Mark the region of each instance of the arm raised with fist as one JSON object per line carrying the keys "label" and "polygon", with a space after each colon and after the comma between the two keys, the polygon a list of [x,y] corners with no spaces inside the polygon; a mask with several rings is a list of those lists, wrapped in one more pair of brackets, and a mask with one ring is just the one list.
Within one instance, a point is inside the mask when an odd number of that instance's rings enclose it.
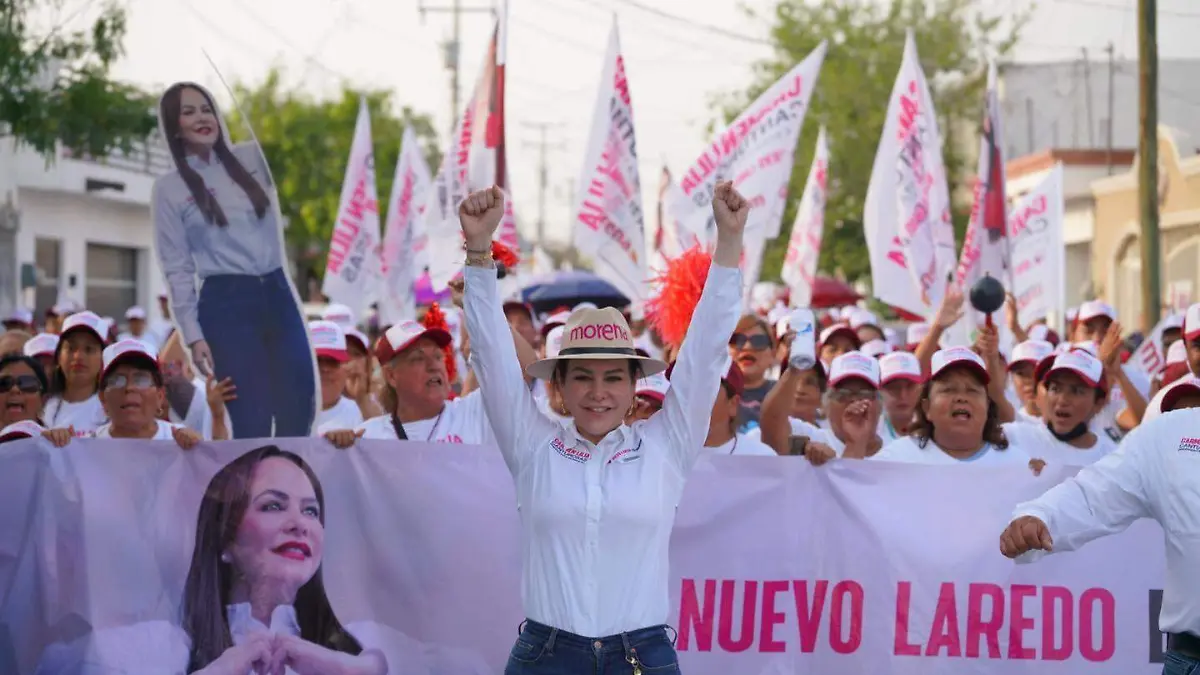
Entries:
{"label": "arm raised with fist", "polygon": [[750,207],[749,203],[733,186],[732,181],[723,181],[716,184],[712,204],[717,230],[717,243],[713,261],[722,267],[739,268],[743,245],[743,239]]}

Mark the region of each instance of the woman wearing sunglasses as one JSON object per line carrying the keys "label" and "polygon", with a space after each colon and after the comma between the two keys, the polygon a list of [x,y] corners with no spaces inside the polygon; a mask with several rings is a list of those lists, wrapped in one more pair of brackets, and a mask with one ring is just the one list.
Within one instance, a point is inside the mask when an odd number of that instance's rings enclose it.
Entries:
{"label": "woman wearing sunglasses", "polygon": [[0,358],[0,400],[3,406],[0,410],[0,430],[21,423],[33,423],[42,429],[41,434],[60,447],[66,444],[72,436],[69,429],[45,430],[42,418],[48,383],[45,373],[38,361],[31,357],[20,354],[10,354]]}
{"label": "woman wearing sunglasses", "polygon": [[774,380],[768,379],[767,374],[774,365],[775,343],[768,325],[764,320],[754,314],[747,314],[740,318],[736,329],[729,342],[731,356],[742,372],[744,379],[744,387],[740,399],[739,429],[744,432],[757,427],[763,402],[775,384]]}

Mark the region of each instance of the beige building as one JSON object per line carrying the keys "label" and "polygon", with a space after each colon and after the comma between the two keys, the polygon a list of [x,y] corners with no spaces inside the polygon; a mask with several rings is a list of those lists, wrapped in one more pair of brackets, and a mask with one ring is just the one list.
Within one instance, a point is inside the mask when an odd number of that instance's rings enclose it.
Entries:
{"label": "beige building", "polygon": [[[1186,303],[1195,300],[1193,291],[1200,280],[1200,157],[1194,148],[1183,144],[1184,136],[1165,127],[1160,127],[1158,145],[1161,266],[1159,270],[1164,303]],[[1090,261],[1095,295],[1113,304],[1122,318],[1132,328],[1140,325],[1142,317],[1140,241],[1140,217],[1138,197],[1137,159],[1126,171],[1092,182],[1095,209]]]}

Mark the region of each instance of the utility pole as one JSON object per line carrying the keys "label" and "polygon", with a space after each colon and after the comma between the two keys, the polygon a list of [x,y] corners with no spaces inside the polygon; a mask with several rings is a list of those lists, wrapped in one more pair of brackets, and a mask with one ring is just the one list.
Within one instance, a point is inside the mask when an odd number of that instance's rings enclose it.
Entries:
{"label": "utility pole", "polygon": [[1157,122],[1158,64],[1156,18],[1156,0],[1138,0],[1138,25],[1140,101],[1139,178],[1141,264],[1142,284],[1142,332],[1147,335],[1158,322],[1161,314],[1161,276],[1159,218]]}
{"label": "utility pole", "polygon": [[442,44],[444,55],[444,66],[450,72],[451,82],[451,118],[449,138],[453,139],[460,111],[460,51],[461,14],[466,13],[488,13],[494,16],[496,13],[494,5],[490,7],[463,7],[460,0],[451,0],[450,6],[428,6],[424,4],[424,0],[418,0],[418,11],[423,23],[426,12],[441,13],[448,13],[452,15],[452,31],[450,39]]}
{"label": "utility pole", "polygon": [[1090,61],[1087,48],[1083,46],[1082,51],[1082,63],[1084,71],[1085,98],[1087,125],[1088,123],[1088,132],[1087,137],[1089,149],[1095,148],[1093,108],[1093,100],[1091,84],[1091,80]]}
{"label": "utility pole", "polygon": [[1107,147],[1106,156],[1107,174],[1111,175],[1113,171],[1113,157],[1115,117],[1115,96],[1114,92],[1115,74],[1115,45],[1110,41],[1106,49],[1108,56],[1108,122],[1106,131],[1107,139]]}
{"label": "utility pole", "polygon": [[[548,143],[547,133],[550,129],[560,127],[560,123],[536,122],[524,122],[522,126],[537,130],[539,134],[539,141],[527,143],[539,145],[539,187],[537,233],[537,241],[544,251],[546,244],[545,230],[546,224],[546,200],[548,184],[548,158],[547,154],[550,149],[561,149],[565,146],[561,143],[552,145]],[[572,209],[574,205],[572,201]]]}

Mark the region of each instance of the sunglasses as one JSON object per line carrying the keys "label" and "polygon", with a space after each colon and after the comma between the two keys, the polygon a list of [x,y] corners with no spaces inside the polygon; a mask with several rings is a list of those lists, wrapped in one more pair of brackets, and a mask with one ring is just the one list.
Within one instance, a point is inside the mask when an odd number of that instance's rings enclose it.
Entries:
{"label": "sunglasses", "polygon": [[770,349],[772,345],[770,337],[762,334],[747,335],[738,333],[733,335],[729,344],[737,349],[743,349],[748,347],[753,350],[760,351]]}
{"label": "sunglasses", "polygon": [[0,392],[8,392],[15,387],[21,392],[29,394],[34,393],[39,393],[43,390],[41,384],[36,376],[31,375],[7,376],[0,376]]}
{"label": "sunglasses", "polygon": [[131,387],[135,389],[144,390],[154,388],[156,385],[154,378],[151,374],[143,372],[139,372],[130,377],[120,374],[110,377],[104,384],[105,391],[109,391],[125,389]]}

